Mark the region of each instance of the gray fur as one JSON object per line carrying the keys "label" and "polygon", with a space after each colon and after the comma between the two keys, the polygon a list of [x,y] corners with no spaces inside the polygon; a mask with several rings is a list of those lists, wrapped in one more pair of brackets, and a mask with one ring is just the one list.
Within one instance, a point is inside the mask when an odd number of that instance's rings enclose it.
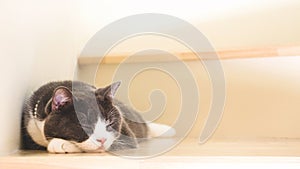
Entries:
{"label": "gray fur", "polygon": [[[117,138],[110,148],[112,150],[117,150],[127,148],[137,148],[139,139],[143,139],[147,138],[148,132],[148,128],[140,114],[129,108],[119,101],[114,99],[114,95],[120,83],[118,82],[104,88],[100,88],[98,89],[91,85],[82,82],[74,81],[62,81],[60,82],[51,82],[42,86],[30,96],[30,97],[26,102],[23,109],[22,126],[22,149],[45,149],[45,147],[39,145],[33,141],[32,136],[28,133],[27,128],[28,122],[30,118],[34,118],[40,121],[45,121],[44,132],[47,140],[50,140],[54,138],[59,138],[71,141],[82,142],[86,140],[93,131],[97,118],[99,117],[110,122],[110,126],[107,126],[107,130],[113,130]],[[56,89],[67,90],[72,94],[72,102],[60,105],[56,110],[53,100]],[[36,111],[36,115],[32,113]],[[96,103],[94,99],[96,96]]]}

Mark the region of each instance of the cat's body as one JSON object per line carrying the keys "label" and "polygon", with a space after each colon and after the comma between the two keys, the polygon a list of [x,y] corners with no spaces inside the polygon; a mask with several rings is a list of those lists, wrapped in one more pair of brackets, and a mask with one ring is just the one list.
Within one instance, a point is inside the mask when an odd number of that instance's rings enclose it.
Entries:
{"label": "cat's body", "polygon": [[[95,87],[82,82],[66,81],[60,82],[51,82],[39,88],[26,102],[23,111],[22,126],[22,143],[24,149],[43,149],[47,148],[48,152],[59,153],[88,152],[102,152],[108,150],[117,150],[127,148],[136,148],[139,141],[148,138],[150,133],[148,126],[139,113],[136,112],[115,99],[114,96],[121,82],[118,82],[104,88],[96,89]],[[161,134],[163,131],[157,131]]]}

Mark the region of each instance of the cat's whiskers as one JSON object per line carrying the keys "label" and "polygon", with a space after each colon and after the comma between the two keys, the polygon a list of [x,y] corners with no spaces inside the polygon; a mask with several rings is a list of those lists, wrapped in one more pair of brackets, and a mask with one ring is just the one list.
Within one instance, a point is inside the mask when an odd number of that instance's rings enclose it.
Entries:
{"label": "cat's whiskers", "polygon": [[116,143],[123,144],[124,145],[128,143],[124,140],[115,140]]}

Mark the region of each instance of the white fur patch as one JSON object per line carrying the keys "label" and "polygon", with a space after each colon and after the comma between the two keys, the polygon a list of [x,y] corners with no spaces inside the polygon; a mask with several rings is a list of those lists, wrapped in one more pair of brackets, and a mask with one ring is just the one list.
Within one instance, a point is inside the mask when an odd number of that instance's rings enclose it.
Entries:
{"label": "white fur patch", "polygon": [[77,147],[76,144],[66,140],[57,138],[55,138],[51,140],[47,147],[47,150],[51,153],[79,153],[83,151]]}
{"label": "white fur patch", "polygon": [[167,125],[155,123],[148,123],[147,126],[148,124],[149,132],[148,136],[149,138],[158,137],[172,137],[176,135],[176,133],[175,129]]}
{"label": "white fur patch", "polygon": [[96,141],[90,137],[89,139],[85,141],[80,143],[76,143],[76,146],[80,148],[82,151],[90,153],[103,152],[105,152],[105,148],[103,147],[101,143]]}
{"label": "white fur patch", "polygon": [[[81,143],[76,143],[76,145],[84,151],[87,152],[102,152],[110,147],[115,140],[116,139],[113,133],[106,130],[106,127],[108,124],[99,118],[95,126],[94,132],[93,133],[89,138],[89,139]],[[106,140],[103,145],[98,141],[96,141],[104,138]]]}
{"label": "white fur patch", "polygon": [[40,121],[32,118],[33,119],[30,119],[27,126],[27,130],[33,140],[34,141],[38,144],[42,146],[47,147],[47,146],[49,143],[46,139],[44,134],[44,130],[45,120],[44,121]]}

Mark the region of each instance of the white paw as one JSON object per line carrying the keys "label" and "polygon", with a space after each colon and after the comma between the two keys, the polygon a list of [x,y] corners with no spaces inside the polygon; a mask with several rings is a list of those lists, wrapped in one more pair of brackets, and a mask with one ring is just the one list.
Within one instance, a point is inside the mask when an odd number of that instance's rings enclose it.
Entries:
{"label": "white paw", "polygon": [[69,141],[57,138],[55,138],[51,140],[47,147],[48,152],[53,153],[78,153],[82,152],[82,150],[78,148],[75,144]]}

